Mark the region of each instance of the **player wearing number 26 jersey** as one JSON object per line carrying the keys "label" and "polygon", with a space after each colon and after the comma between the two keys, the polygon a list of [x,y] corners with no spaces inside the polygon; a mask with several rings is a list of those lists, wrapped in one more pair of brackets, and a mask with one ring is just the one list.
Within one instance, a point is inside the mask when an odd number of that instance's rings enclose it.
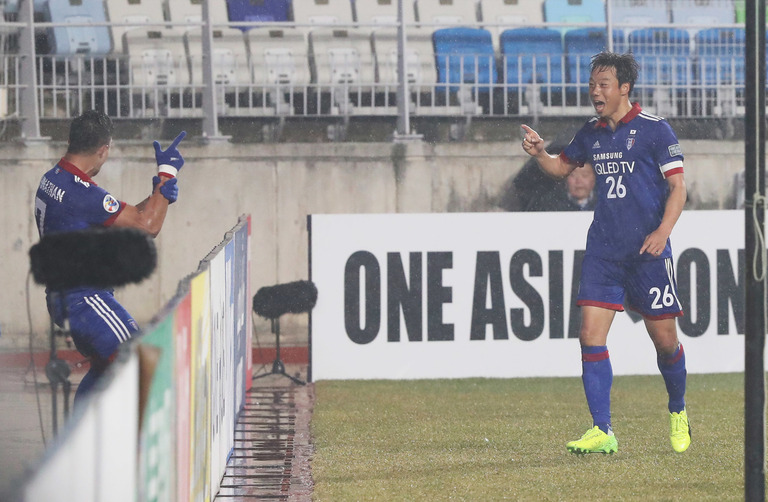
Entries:
{"label": "player wearing number 26 jersey", "polygon": [[543,139],[530,127],[524,126],[523,150],[535,157],[542,171],[556,178],[565,178],[575,169],[593,169],[596,176],[597,198],[593,221],[588,232],[586,250],[582,265],[577,302],[582,308],[580,336],[583,386],[592,418],[592,427],[580,439],[566,443],[571,453],[615,453],[619,448],[612,429],[610,399],[613,375],[607,344],[608,333],[615,315],[625,304],[642,314],[646,328],[656,350],[658,366],[667,388],[671,446],[678,453],[689,448],[691,438],[687,412],[685,407],[686,369],[685,353],[677,337],[675,318],[683,314],[677,296],[671,247],[669,238],[687,199],[683,168],[683,154],[675,133],[664,119],[645,112],[628,98],[638,77],[639,66],[632,55],[604,52],[592,57],[589,87],[590,98],[597,114],[583,126],[559,156],[550,155],[544,150]]}
{"label": "player wearing number 26 jersey", "polygon": [[659,256],[638,253],[646,236],[656,229],[661,224],[669,191],[666,177],[683,172],[683,154],[675,133],[664,119],[644,112],[636,102],[628,113],[621,119],[615,131],[611,130],[605,119],[595,117],[587,122],[561,154],[567,163],[583,166],[588,163],[595,172],[598,200],[587,240],[587,254],[614,261],[633,260],[646,260],[671,257],[669,240]]}

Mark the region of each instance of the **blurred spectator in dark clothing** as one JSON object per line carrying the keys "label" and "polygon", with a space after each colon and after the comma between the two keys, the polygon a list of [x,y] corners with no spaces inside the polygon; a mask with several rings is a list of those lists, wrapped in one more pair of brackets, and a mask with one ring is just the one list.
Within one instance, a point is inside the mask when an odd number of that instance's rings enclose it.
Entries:
{"label": "blurred spectator in dark clothing", "polygon": [[592,167],[587,165],[576,169],[562,182],[558,183],[546,193],[541,196],[531,200],[525,211],[593,211],[595,204],[595,197],[594,190],[596,177]]}
{"label": "blurred spectator in dark clothing", "polygon": [[[552,179],[542,172],[535,159],[529,158],[517,174],[508,182],[503,190],[499,203],[500,208],[507,211],[531,211],[530,207],[537,201],[545,197],[549,198],[552,193],[563,190],[563,182]],[[562,137],[552,142],[546,149],[550,154],[559,154],[570,141],[572,136]]]}

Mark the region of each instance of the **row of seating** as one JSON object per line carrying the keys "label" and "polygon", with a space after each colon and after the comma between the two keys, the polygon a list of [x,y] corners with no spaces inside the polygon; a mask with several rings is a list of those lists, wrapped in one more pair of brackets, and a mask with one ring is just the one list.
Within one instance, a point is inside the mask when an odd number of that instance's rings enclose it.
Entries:
{"label": "row of seating", "polygon": [[[605,0],[405,0],[406,16],[422,22],[448,22],[452,23],[497,22],[503,24],[574,23],[605,22]],[[678,23],[701,24],[743,22],[745,17],[745,0],[612,0],[612,20],[621,23],[634,23],[638,25]],[[292,17],[289,11],[290,0],[227,0],[230,21],[291,21]],[[345,0],[338,2],[314,0],[314,5],[302,1],[301,8],[309,7],[326,15],[345,17],[345,10],[358,22],[368,18],[382,6],[396,5],[396,0]],[[18,10],[19,0],[5,0],[5,13],[12,13]],[[45,10],[45,4],[51,0],[34,0],[35,10],[42,14]],[[165,0],[170,3],[176,0]]]}
{"label": "row of seating", "polygon": [[[393,25],[397,0],[308,0],[292,12],[288,0],[210,0],[212,22],[217,25],[214,34],[215,81],[224,85],[273,84],[397,83],[397,38]],[[164,4],[154,0],[36,0],[48,21],[67,23],[48,30],[52,55],[110,54],[112,39],[120,46],[117,51],[128,56],[133,86],[202,83],[202,12],[200,0],[167,0]],[[589,56],[607,47],[604,30],[595,28],[560,31],[542,27],[505,29],[496,37],[487,28],[414,27],[408,30],[407,72],[409,81],[419,84],[450,83],[499,83],[495,54],[502,54],[503,81],[509,84],[587,82]],[[693,54],[702,58],[706,82],[723,81],[735,66],[735,79],[742,82],[743,29],[701,30],[691,37],[688,30],[669,28],[631,30],[625,38],[621,29],[614,33],[614,50],[630,49],[644,62],[643,81],[686,85],[693,75],[690,70],[691,40],[695,42]],[[430,20],[436,23],[462,24],[480,5],[489,16],[493,5],[499,14],[506,5],[509,14],[522,6],[515,0],[480,0],[477,4],[464,0],[417,0],[407,22]],[[590,0],[536,0],[545,12],[557,10],[560,21],[576,21],[576,12],[589,13]],[[283,21],[292,18],[297,27],[267,27],[244,30],[221,25],[230,21]],[[86,21],[104,22],[110,18],[114,24],[111,35],[108,26],[85,26]],[[497,14],[498,22],[529,21],[518,16],[512,19]],[[595,21],[602,7],[577,21]],[[664,0],[635,0],[634,7]],[[355,21],[382,27],[346,26]],[[721,6],[722,0],[711,0],[712,7]],[[340,9],[345,4],[356,9]],[[167,22],[184,24],[167,26]]]}
{"label": "row of seating", "polygon": [[[591,57],[608,46],[605,29],[599,28],[586,28],[570,30],[562,38],[556,30],[544,28],[518,28],[504,31],[500,38],[501,49],[502,79],[498,79],[489,32],[481,29],[456,28],[437,30],[433,35],[438,68],[438,82],[491,84],[496,82],[519,85],[537,83],[557,88],[562,84],[575,84],[568,87],[573,90],[585,91],[589,80]],[[708,28],[695,33],[693,46],[688,32],[682,29],[653,27],[631,31],[626,36],[622,30],[613,30],[613,50],[632,52],[641,64],[638,86],[730,86],[743,87],[745,75],[745,30],[741,28]]]}
{"label": "row of seating", "polygon": [[[605,0],[406,0],[405,21],[416,26],[480,25],[494,32],[497,38],[507,28],[523,26],[535,26],[545,23],[555,23],[562,32],[575,28],[578,24],[606,22]],[[304,0],[298,9],[291,0],[210,0],[212,18],[216,23],[239,22],[289,22],[310,23],[305,33],[314,27],[333,24],[390,25],[396,23],[397,0]],[[43,22],[71,24],[94,22],[102,23],[110,19],[114,22],[124,21],[127,12],[132,21],[187,23],[200,20],[201,0],[33,0],[36,17]],[[614,25],[624,28],[630,24],[632,28],[679,23],[708,26],[734,23],[736,17],[744,17],[744,0],[614,0],[611,15]],[[83,53],[107,54],[113,50],[112,41],[118,46],[119,29],[110,31],[107,27],[70,26],[54,28],[51,52],[60,55]],[[7,18],[18,12],[19,0],[6,0],[4,10]],[[245,31],[254,26],[244,26]]]}

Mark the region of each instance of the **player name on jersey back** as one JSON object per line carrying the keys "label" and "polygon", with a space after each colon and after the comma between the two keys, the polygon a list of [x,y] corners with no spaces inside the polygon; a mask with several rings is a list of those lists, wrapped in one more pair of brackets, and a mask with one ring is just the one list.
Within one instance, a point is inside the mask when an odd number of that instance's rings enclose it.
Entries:
{"label": "player name on jersey back", "polygon": [[41,180],[39,188],[50,197],[58,202],[62,202],[64,196],[66,191],[51,182],[48,178],[44,176]]}

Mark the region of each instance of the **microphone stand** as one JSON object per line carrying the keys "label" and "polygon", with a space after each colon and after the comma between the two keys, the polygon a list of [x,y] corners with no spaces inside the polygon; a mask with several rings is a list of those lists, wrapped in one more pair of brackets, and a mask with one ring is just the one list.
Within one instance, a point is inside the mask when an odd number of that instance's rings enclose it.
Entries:
{"label": "microphone stand", "polygon": [[[50,326],[50,332],[49,341],[50,345],[49,360],[45,367],[45,371],[50,383],[52,395],[52,424],[54,437],[58,432],[58,385],[62,386],[64,400],[63,407],[63,412],[65,421],[69,416],[69,406],[71,387],[71,383],[69,380],[71,369],[68,363],[57,356],[57,352],[55,338],[59,331],[51,317]],[[59,293],[52,293],[54,300],[58,299]],[[65,311],[65,323],[67,316]]]}
{"label": "microphone stand", "polygon": [[276,357],[273,363],[271,372],[253,376],[251,381],[274,374],[282,375],[290,379],[295,383],[299,385],[306,385],[306,382],[291,375],[286,372],[285,367],[280,354],[280,336],[279,317],[270,319],[272,332],[276,337]]}

